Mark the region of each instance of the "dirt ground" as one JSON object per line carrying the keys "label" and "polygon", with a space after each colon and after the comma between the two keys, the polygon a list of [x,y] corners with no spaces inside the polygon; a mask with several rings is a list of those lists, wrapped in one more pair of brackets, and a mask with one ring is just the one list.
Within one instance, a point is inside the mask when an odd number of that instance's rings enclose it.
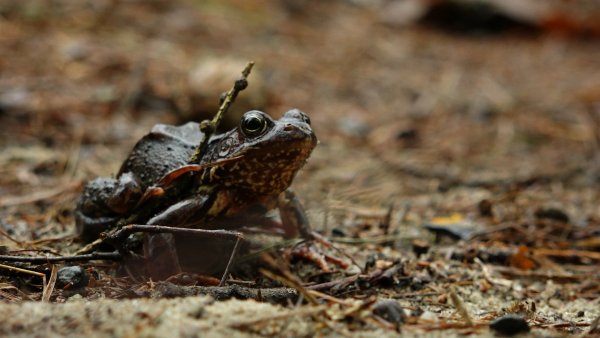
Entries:
{"label": "dirt ground", "polygon": [[[497,5],[502,1],[264,1],[8,0],[0,2],[0,254],[13,255],[70,254],[82,246],[75,233],[73,209],[85,182],[97,176],[113,176],[136,141],[156,123],[178,124],[210,118],[217,109],[219,95],[230,87],[248,59],[256,62],[247,90],[241,93],[224,124],[227,129],[237,124],[241,112],[257,108],[277,117],[293,107],[308,113],[320,143],[292,185],[306,208],[313,228],[328,237],[340,251],[321,248],[357,264],[325,274],[309,263],[284,261],[277,275],[293,274],[278,281],[257,274],[251,280],[243,268],[232,275],[229,289],[114,278],[114,263],[96,261],[80,264],[92,272],[92,282],[79,290],[57,287],[45,296],[54,265],[0,262],[0,335],[7,336],[342,336],[451,335],[491,336],[490,321],[511,313],[526,320],[531,336],[599,334],[600,302],[600,91],[600,4],[584,0],[576,8],[567,1],[519,1],[514,7]],[[403,315],[394,316],[388,300],[402,308]],[[45,274],[44,281],[27,271]]]}

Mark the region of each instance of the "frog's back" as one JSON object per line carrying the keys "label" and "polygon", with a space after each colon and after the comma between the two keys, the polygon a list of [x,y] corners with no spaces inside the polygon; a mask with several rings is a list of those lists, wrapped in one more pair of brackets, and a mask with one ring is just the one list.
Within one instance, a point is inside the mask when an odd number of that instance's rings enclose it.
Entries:
{"label": "frog's back", "polygon": [[117,176],[127,172],[132,172],[140,181],[144,189],[151,185],[171,170],[187,164],[195,149],[203,137],[203,133],[200,132],[198,123],[193,122],[189,122],[180,126],[160,124],[155,125],[150,132],[137,142],[130,154],[121,167]]}

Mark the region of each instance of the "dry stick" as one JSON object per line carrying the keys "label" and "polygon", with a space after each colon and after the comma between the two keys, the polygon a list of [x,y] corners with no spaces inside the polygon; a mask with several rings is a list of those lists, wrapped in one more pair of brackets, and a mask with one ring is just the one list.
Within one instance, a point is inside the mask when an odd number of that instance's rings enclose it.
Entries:
{"label": "dry stick", "polygon": [[389,206],[386,215],[385,215],[383,220],[380,224],[380,226],[383,230],[384,235],[388,235],[390,231],[391,221],[392,215],[394,208],[394,204],[392,201]]}
{"label": "dry stick", "polygon": [[319,291],[328,290],[335,287],[347,285],[355,282],[359,280],[363,280],[371,282],[382,275],[387,270],[377,269],[366,274],[358,274],[319,284],[311,285],[306,287],[306,289]]}
{"label": "dry stick", "polygon": [[340,237],[334,237],[327,239],[334,243],[339,243],[351,245],[373,244],[377,244],[386,243],[391,241],[406,240],[413,239],[415,236],[403,235],[389,235],[385,236],[376,236],[368,238],[362,238]]}
{"label": "dry stick", "polygon": [[45,274],[38,272],[30,270],[20,268],[8,265],[0,264],[0,268],[2,268],[10,270],[19,272],[33,275],[44,278],[45,280]]}
{"label": "dry stick", "polygon": [[42,295],[42,301],[45,302],[49,302],[50,298],[55,286],[57,278],[57,273],[58,269],[56,265],[52,265],[52,268],[50,278],[47,284],[44,285],[44,287]]}
{"label": "dry stick", "polygon": [[242,77],[236,81],[233,87],[225,95],[217,112],[211,121],[202,121],[200,128],[204,135],[203,139],[196,149],[189,161],[190,164],[194,164],[199,162],[211,136],[216,130],[222,120],[225,113],[227,112],[231,105],[235,100],[238,94],[248,86],[247,79],[255,62],[249,61],[242,72]]}
{"label": "dry stick", "polygon": [[473,322],[462,300],[458,295],[454,286],[451,286],[449,294],[451,299],[459,314],[460,314],[464,321],[467,326],[472,326]]}
{"label": "dry stick", "polygon": [[318,302],[314,295],[308,292],[306,288],[302,286],[300,282],[291,278],[287,278],[290,276],[281,276],[262,268],[258,270],[263,274],[263,275],[272,280],[277,281],[288,287],[295,289],[300,295],[304,296],[309,303],[314,306],[318,305]]}
{"label": "dry stick", "polygon": [[19,241],[14,238],[8,234],[5,230],[1,229],[0,230],[0,236],[2,236],[6,238],[19,246],[23,245],[21,244],[23,243]]}
{"label": "dry stick", "polygon": [[328,290],[336,286],[341,285],[349,284],[354,282],[358,280],[361,276],[358,274],[331,281],[318,284],[312,285],[305,287],[309,290],[313,291]]}
{"label": "dry stick", "polygon": [[230,269],[233,265],[233,263],[239,249],[239,245],[243,236],[237,236],[236,241],[232,250],[224,272],[221,278],[218,286],[222,286],[224,285],[227,278],[229,277]]}
{"label": "dry stick", "polygon": [[527,279],[544,280],[552,280],[557,283],[567,283],[578,282],[584,279],[588,279],[589,276],[582,274],[559,274],[554,272],[546,271],[519,270],[515,268],[509,267],[495,266],[493,271],[512,277],[517,277],[522,279],[529,278]]}
{"label": "dry stick", "polygon": [[307,288],[307,292],[308,292],[316,297],[323,299],[329,302],[338,304],[346,306],[351,306],[353,305],[351,301],[346,300],[338,298],[335,297],[315,290],[311,290]]}
{"label": "dry stick", "polygon": [[44,256],[22,256],[0,255],[0,261],[9,262],[22,262],[40,264],[48,263],[69,262],[81,261],[102,260],[118,260],[122,259],[122,255],[117,252],[92,252],[94,253],[87,254],[68,256],[54,256],[50,257]]}
{"label": "dry stick", "polygon": [[597,316],[590,324],[589,330],[588,330],[587,334],[592,335],[590,334],[595,334],[600,333],[600,316]]}
{"label": "dry stick", "polygon": [[513,282],[507,279],[501,278],[496,278],[492,276],[492,271],[491,273],[490,267],[485,264],[477,257],[475,259],[474,257],[474,262],[480,266],[482,270],[485,279],[493,285],[500,285],[506,287],[511,287],[513,283]]}
{"label": "dry stick", "polygon": [[[294,289],[312,305],[315,307],[319,305],[315,296],[315,295],[305,288],[301,283],[289,270],[280,268],[282,274],[281,276],[262,268],[259,270],[262,274],[271,279],[279,282]],[[349,337],[349,335],[334,328],[326,319],[329,319],[326,312],[324,316],[313,316],[314,319],[335,332],[345,337]],[[263,259],[270,265],[273,267],[278,267],[277,263],[270,255],[264,255]]]}
{"label": "dry stick", "polygon": [[546,249],[540,248],[542,249],[533,249],[533,254],[538,255],[554,257],[569,258],[575,257],[586,258],[594,260],[600,260],[600,252],[580,250],[564,250]]}
{"label": "dry stick", "polygon": [[265,254],[262,259],[269,265],[273,268],[277,269],[281,275],[278,275],[272,272],[265,269],[258,269],[261,273],[270,279],[278,281],[284,285],[296,289],[307,301],[313,305],[318,305],[317,299],[311,294],[307,290],[298,279],[298,278],[291,273],[287,268],[274,259],[271,255]]}

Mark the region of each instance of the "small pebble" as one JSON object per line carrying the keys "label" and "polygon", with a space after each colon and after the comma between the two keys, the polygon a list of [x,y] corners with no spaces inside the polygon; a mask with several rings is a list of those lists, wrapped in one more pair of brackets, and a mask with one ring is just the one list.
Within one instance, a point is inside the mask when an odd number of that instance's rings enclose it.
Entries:
{"label": "small pebble", "polygon": [[552,307],[552,308],[559,309],[565,306],[564,305],[560,300],[555,298],[552,298],[548,300],[548,305]]}
{"label": "small pebble", "polygon": [[373,309],[373,313],[378,316],[382,318],[388,322],[398,325],[402,324],[405,318],[405,315],[403,309],[397,301],[388,299],[379,301],[374,305]]}
{"label": "small pebble", "polygon": [[90,53],[88,46],[84,42],[80,41],[74,41],[76,40],[67,42],[62,48],[62,53],[65,58],[70,61],[81,61],[88,57]]}
{"label": "small pebble", "polygon": [[480,215],[483,217],[491,217],[494,215],[493,212],[493,205],[491,201],[487,199],[484,199],[479,202],[478,206]]}
{"label": "small pebble", "polygon": [[78,266],[69,266],[61,268],[58,272],[56,286],[59,288],[74,289],[82,287],[87,286],[89,281],[89,277],[86,271],[82,267]]}
{"label": "small pebble", "polygon": [[347,235],[344,231],[344,230],[337,228],[333,228],[331,231],[331,235],[334,237],[347,237]]}
{"label": "small pebble", "polygon": [[515,335],[521,333],[527,332],[530,330],[528,324],[524,318],[520,316],[510,314],[501,317],[494,320],[490,323],[490,328],[495,331],[499,334],[509,336]]}
{"label": "small pebble", "polygon": [[425,240],[421,239],[414,239],[412,242],[412,248],[415,255],[420,256],[427,253],[430,247],[429,242]]}
{"label": "small pebble", "polygon": [[351,265],[345,270],[345,274],[348,275],[356,275],[361,273],[361,268],[355,265]]}
{"label": "small pebble", "polygon": [[396,139],[399,140],[414,141],[418,138],[418,133],[416,129],[404,129],[406,130],[401,130],[396,133]]}
{"label": "small pebble", "polygon": [[430,311],[424,311],[420,316],[419,318],[422,320],[433,322],[437,322],[438,320],[438,318],[436,314]]}
{"label": "small pebble", "polygon": [[69,303],[70,302],[85,301],[85,300],[81,294],[75,294],[68,298]]}
{"label": "small pebble", "polygon": [[7,89],[0,93],[0,109],[11,110],[25,109],[31,98],[30,92],[23,88],[15,87],[16,88]]}
{"label": "small pebble", "polygon": [[539,219],[550,219],[562,222],[567,223],[569,222],[570,218],[564,211],[556,208],[543,208],[535,211],[535,217]]}

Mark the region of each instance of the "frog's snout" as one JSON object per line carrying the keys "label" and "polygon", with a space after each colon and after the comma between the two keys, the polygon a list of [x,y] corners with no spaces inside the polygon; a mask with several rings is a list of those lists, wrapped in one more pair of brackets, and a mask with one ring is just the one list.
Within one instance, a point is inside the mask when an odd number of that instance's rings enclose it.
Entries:
{"label": "frog's snout", "polygon": [[303,122],[295,122],[297,121],[293,122],[285,123],[283,127],[283,131],[288,132],[300,132],[308,135],[313,134],[312,128],[307,124]]}
{"label": "frog's snout", "polygon": [[281,130],[285,133],[285,139],[292,140],[301,140],[308,141],[306,140],[316,141],[316,137],[313,132],[311,127],[307,124],[303,122],[294,121],[292,122],[287,122],[283,125]]}

